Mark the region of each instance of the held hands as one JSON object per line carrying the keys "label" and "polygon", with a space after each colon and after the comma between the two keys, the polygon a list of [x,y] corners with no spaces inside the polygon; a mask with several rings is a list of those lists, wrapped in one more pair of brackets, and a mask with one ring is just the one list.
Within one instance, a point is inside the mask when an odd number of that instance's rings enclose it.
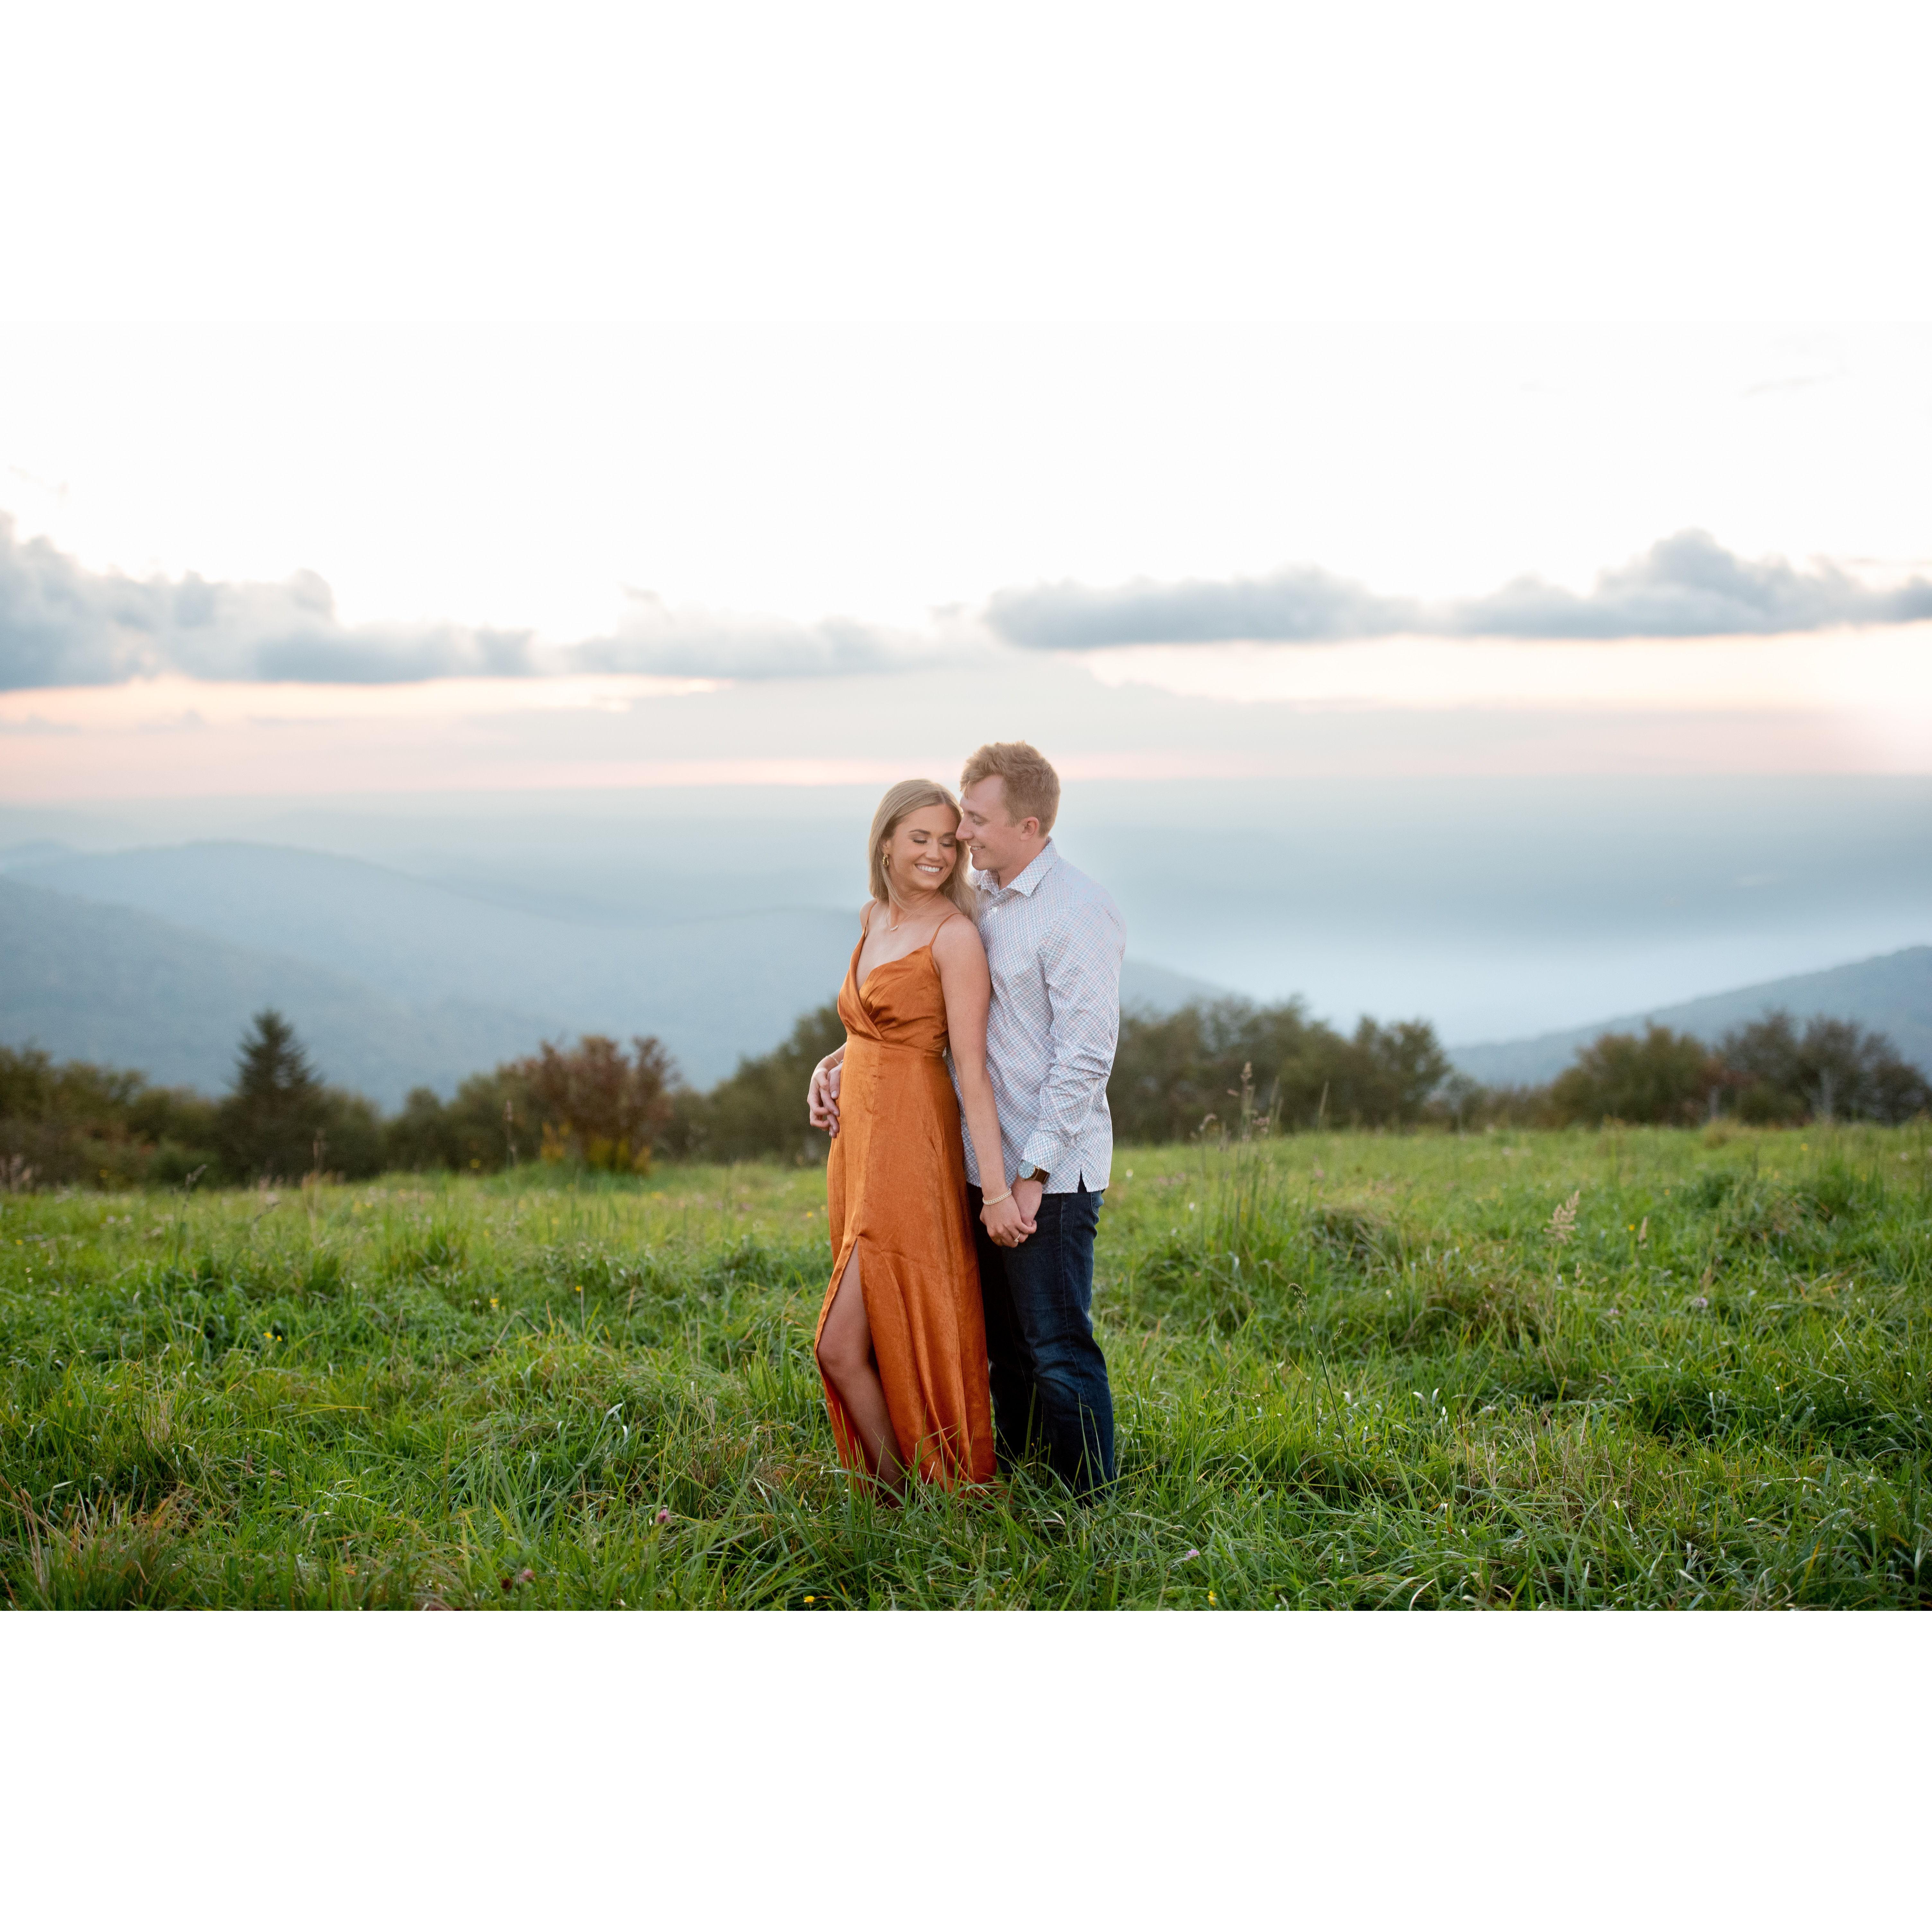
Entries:
{"label": "held hands", "polygon": [[1018,1181],[1004,1199],[982,1207],[980,1217],[990,1239],[998,1246],[1016,1247],[1036,1232],[1038,1202],[1042,1189],[1037,1181]]}
{"label": "held hands", "polygon": [[813,1071],[808,1096],[808,1112],[812,1125],[836,1138],[838,1132],[838,1099],[842,1078],[842,1066],[829,1058],[820,1061]]}

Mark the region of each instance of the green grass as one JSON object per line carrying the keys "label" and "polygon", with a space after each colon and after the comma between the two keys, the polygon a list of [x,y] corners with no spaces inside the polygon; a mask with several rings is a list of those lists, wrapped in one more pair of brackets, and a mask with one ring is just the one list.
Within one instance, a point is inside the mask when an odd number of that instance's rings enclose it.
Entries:
{"label": "green grass", "polygon": [[[809,1343],[828,1262],[821,1175],[764,1167],[676,1169],[637,1184],[506,1177],[194,1196],[137,1194],[0,1197],[0,1580],[14,1604],[27,1606],[764,1607],[1904,1606],[1932,1602],[1932,1141],[1924,1130],[1305,1136],[1255,1148],[1124,1150],[1102,1224],[1096,1309],[1117,1389],[1122,1482],[1092,1509],[1024,1474],[1001,1496],[878,1507],[837,1471]],[[1575,1193],[1574,1230],[1559,1240],[1552,1216]]]}

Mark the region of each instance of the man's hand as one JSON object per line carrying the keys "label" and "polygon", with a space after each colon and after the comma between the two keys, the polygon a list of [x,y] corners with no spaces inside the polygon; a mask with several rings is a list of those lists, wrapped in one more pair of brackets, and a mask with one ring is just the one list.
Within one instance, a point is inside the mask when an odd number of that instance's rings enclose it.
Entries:
{"label": "man's hand", "polygon": [[815,1066],[808,1089],[808,1116],[812,1124],[836,1138],[838,1132],[838,1097],[841,1083],[842,1066],[830,1055]]}
{"label": "man's hand", "polygon": [[1016,1247],[1036,1230],[1034,1221],[1022,1212],[1016,1190],[1002,1201],[982,1207],[980,1217],[990,1239],[998,1246]]}
{"label": "man's hand", "polygon": [[1044,1174],[1035,1178],[1016,1180],[1013,1186],[1013,1198],[1019,1207],[1028,1235],[1035,1231],[1040,1205],[1044,1192]]}

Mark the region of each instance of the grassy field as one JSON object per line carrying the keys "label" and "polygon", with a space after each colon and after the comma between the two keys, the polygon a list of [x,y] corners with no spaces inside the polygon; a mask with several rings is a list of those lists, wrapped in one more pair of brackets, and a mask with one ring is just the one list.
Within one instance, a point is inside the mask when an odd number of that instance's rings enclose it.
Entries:
{"label": "grassy field", "polygon": [[1266,1146],[1124,1151],[1102,1220],[1096,1307],[1117,1388],[1123,1480],[1114,1498],[1088,1510],[1024,1474],[999,1496],[878,1507],[836,1470],[809,1342],[828,1264],[820,1174],[770,1168],[670,1169],[641,1183],[431,1178],[260,1192],[0,1196],[0,1578],[16,1606],[627,1607],[1902,1606],[1932,1602],[1932,1139],[1924,1129],[1300,1137]]}

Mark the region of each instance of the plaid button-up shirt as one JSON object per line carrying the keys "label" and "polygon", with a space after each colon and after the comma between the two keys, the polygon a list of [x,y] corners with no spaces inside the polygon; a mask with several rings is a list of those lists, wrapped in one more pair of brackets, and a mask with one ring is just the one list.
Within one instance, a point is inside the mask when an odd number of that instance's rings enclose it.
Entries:
{"label": "plaid button-up shirt", "polygon": [[[1051,841],[1011,884],[999,887],[984,873],[972,875],[979,898],[976,919],[992,971],[992,997],[988,1025],[987,1061],[998,1111],[1008,1184],[1023,1161],[1047,1171],[1048,1193],[1105,1190],[1110,1178],[1113,1135],[1106,1090],[1117,1046],[1124,923],[1112,899],[1100,885],[1061,860]],[[981,1185],[970,1132],[964,1138],[968,1179]]]}

